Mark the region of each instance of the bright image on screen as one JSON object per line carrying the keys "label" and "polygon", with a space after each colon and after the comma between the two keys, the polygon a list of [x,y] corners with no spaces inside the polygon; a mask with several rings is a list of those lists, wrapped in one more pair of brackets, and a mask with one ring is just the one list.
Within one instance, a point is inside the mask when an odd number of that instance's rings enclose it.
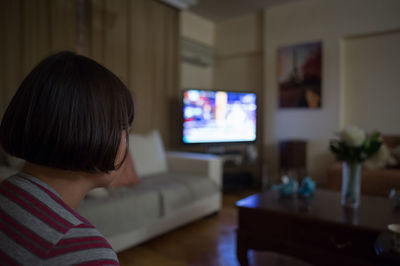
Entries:
{"label": "bright image on screen", "polygon": [[183,113],[184,117],[183,132],[183,143],[202,143],[225,142],[247,142],[256,140],[256,95],[253,93],[243,93],[219,91],[193,90],[188,90],[184,92],[184,100]]}

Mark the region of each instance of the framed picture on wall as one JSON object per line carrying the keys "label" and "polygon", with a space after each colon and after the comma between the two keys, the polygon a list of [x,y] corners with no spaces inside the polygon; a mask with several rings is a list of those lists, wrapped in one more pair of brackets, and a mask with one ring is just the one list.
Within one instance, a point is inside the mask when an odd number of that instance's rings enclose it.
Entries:
{"label": "framed picture on wall", "polygon": [[279,108],[307,108],[314,109],[321,108],[322,88],[322,42],[314,42],[282,47],[278,48],[278,72],[279,94]]}

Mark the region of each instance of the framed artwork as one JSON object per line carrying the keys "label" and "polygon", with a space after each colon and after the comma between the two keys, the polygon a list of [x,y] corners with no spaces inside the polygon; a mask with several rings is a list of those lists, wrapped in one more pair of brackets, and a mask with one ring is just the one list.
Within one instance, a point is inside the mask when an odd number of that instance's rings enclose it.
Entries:
{"label": "framed artwork", "polygon": [[321,108],[322,84],[322,42],[314,42],[312,43],[308,43],[282,47],[278,48],[278,71],[279,93],[279,108],[309,108],[314,109]]}

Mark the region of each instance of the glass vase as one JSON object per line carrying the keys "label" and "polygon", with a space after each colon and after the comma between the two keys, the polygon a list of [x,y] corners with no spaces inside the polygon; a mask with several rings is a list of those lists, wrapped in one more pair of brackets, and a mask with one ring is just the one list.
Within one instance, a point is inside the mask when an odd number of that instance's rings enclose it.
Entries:
{"label": "glass vase", "polygon": [[361,163],[354,163],[344,162],[342,166],[342,190],[341,201],[343,206],[353,208],[358,208],[360,201],[360,197],[361,175]]}

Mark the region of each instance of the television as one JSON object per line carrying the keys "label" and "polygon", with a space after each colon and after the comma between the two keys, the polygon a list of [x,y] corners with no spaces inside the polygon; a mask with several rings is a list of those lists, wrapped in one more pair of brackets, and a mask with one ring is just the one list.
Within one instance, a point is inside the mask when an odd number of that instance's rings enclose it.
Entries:
{"label": "television", "polygon": [[182,110],[183,116],[182,139],[184,144],[198,144],[202,143],[207,144],[220,143],[254,142],[256,139],[256,115],[257,111],[256,94],[251,92],[238,92],[218,90],[211,90],[189,89],[183,92],[183,106]]}

